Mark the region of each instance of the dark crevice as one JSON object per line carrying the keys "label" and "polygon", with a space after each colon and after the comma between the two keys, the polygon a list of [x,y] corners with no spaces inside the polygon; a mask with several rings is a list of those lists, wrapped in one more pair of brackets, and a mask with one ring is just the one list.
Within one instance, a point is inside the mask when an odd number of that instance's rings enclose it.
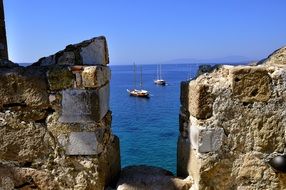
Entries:
{"label": "dark crevice", "polygon": [[50,107],[46,109],[48,115],[52,114],[56,111],[52,108]]}
{"label": "dark crevice", "polygon": [[48,109],[42,110],[46,112],[46,115],[43,119],[35,120],[35,123],[45,124],[46,122],[46,120],[47,116],[52,114],[56,111],[55,110],[51,108],[46,108]]}
{"label": "dark crevice", "polygon": [[246,102],[243,102],[243,106],[247,106],[251,103]]}
{"label": "dark crevice", "polygon": [[23,102],[19,103],[15,103],[5,104],[4,103],[3,108],[17,107],[20,107],[18,106],[23,107],[27,107],[27,104]]}
{"label": "dark crevice", "polygon": [[32,177],[28,177],[25,182],[19,185],[14,187],[16,189],[37,189],[37,186],[34,181]]}
{"label": "dark crevice", "polygon": [[236,77],[234,80],[235,82],[239,82],[240,80],[240,79]]}
{"label": "dark crevice", "polygon": [[243,106],[250,108],[254,107],[253,106],[253,103],[251,102],[243,102]]}
{"label": "dark crevice", "polygon": [[251,93],[251,96],[256,96],[258,93],[258,89],[254,89]]}
{"label": "dark crevice", "polygon": [[42,124],[44,124],[46,122],[46,118],[43,119],[37,120],[36,119],[35,123]]}
{"label": "dark crevice", "polygon": [[31,167],[32,166],[32,162],[25,162],[25,164],[24,162],[22,166],[25,167]]}
{"label": "dark crevice", "polygon": [[226,137],[228,137],[230,133],[229,131],[224,130],[224,133]]}

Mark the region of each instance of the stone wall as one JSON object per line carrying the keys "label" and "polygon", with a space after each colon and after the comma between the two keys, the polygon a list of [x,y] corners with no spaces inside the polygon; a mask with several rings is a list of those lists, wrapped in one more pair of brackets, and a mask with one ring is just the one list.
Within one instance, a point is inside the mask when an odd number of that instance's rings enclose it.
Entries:
{"label": "stone wall", "polygon": [[[285,49],[282,48],[263,61],[261,65],[255,66],[217,66],[212,68],[212,71],[202,74],[193,80],[187,81],[181,83],[180,133],[178,141],[178,157],[177,172],[180,177],[192,176],[194,183],[192,189],[238,189],[242,190],[255,189],[286,189],[286,174],[273,169],[269,164],[272,159],[280,155],[284,155],[286,146],[286,82]],[[286,165],[286,157],[284,157],[284,168]]]}
{"label": "stone wall", "polygon": [[3,0],[0,0],[0,59],[7,60],[8,60],[8,53],[7,40],[6,33],[5,22],[4,13]]}
{"label": "stone wall", "polygon": [[18,66],[6,61],[0,64],[0,164],[0,189],[74,189],[103,189],[108,185],[114,183],[120,171],[119,139],[111,133],[111,112],[109,108],[109,92],[110,70],[108,66],[108,52],[105,37],[99,37],[77,44],[68,46],[62,51],[48,57],[42,58],[36,63],[26,68]]}
{"label": "stone wall", "polygon": [[[286,147],[286,100],[286,78],[285,55],[285,47],[273,53],[258,66],[214,66],[211,71],[205,73],[190,81],[181,82],[180,135],[178,141],[178,160],[177,171],[178,175],[183,177],[191,176],[194,182],[193,189],[286,189],[286,178],[285,169],[286,159],[285,155]],[[279,155],[284,157],[284,166],[278,170],[273,169],[270,164]]]}

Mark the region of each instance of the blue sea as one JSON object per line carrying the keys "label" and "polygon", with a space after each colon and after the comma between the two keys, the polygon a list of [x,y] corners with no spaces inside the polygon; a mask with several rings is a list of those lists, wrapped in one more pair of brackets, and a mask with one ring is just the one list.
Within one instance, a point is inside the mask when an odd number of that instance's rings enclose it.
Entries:
{"label": "blue sea", "polygon": [[[178,118],[180,105],[179,101],[180,91],[180,82],[194,76],[198,68],[197,64],[167,64],[162,66],[162,76],[167,82],[167,86],[157,86],[152,82],[156,77],[157,69],[157,65],[142,65],[143,87],[151,93],[151,97],[149,99],[134,97],[130,97],[126,90],[134,88],[134,65],[114,66],[111,65],[112,74],[111,85],[111,108],[113,117],[112,126],[113,133],[120,137],[120,142],[122,168],[129,165],[146,164],[165,168],[175,173],[176,169],[176,149],[179,130],[179,123]],[[138,87],[139,86],[140,72],[137,72]],[[137,71],[140,71],[140,67],[137,65]]]}
{"label": "blue sea", "polygon": [[[111,97],[110,101],[113,119],[112,124],[113,133],[117,135],[120,139],[121,159],[122,167],[133,165],[144,164],[162,167],[176,174],[176,157],[177,141],[179,128],[180,90],[180,82],[194,77],[200,64],[162,64],[162,77],[167,81],[168,85],[164,86],[156,86],[153,82],[157,74],[157,65],[142,65],[143,88],[151,92],[151,97],[148,99],[128,96],[127,89],[134,89],[134,65],[129,65],[119,66],[111,65],[112,74],[111,81]],[[140,72],[140,66],[137,66],[137,87],[139,87]]]}

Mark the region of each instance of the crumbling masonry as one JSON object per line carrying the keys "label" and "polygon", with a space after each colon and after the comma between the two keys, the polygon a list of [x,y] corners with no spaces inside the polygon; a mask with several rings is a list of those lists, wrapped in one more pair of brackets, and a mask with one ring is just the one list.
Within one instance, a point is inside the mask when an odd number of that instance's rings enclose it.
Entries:
{"label": "crumbling masonry", "polygon": [[[109,85],[111,73],[107,65],[109,61],[107,44],[105,37],[97,37],[78,44],[69,45],[62,51],[42,59],[28,67],[21,67],[8,60],[3,4],[1,0],[0,5],[0,189],[87,189],[102,190],[115,184],[120,171],[120,158],[119,139],[111,132],[111,112],[109,108]],[[124,170],[118,183],[118,189],[133,189],[139,187],[150,189],[190,189],[220,190],[227,189],[249,190],[256,189],[286,189],[285,157],[286,109],[286,47],[275,52],[256,66],[217,66],[202,74],[192,81],[181,82],[180,132],[178,143],[177,175],[187,180],[176,179],[167,171],[150,167],[130,167]],[[271,164],[275,158],[281,158],[285,168]]]}
{"label": "crumbling masonry", "polygon": [[[192,176],[194,183],[192,189],[237,189],[241,190],[264,189],[286,189],[286,158],[285,154],[286,140],[285,136],[286,126],[286,48],[282,48],[275,52],[256,66],[217,66],[193,80],[181,83],[180,135],[178,141],[178,159],[177,172],[180,177]],[[271,166],[271,160],[278,156],[281,162],[282,168],[274,170]]]}
{"label": "crumbling masonry", "polygon": [[12,64],[1,60],[0,79],[0,187],[4,189],[25,188],[50,189],[103,189],[108,185],[114,183],[120,171],[120,162],[119,139],[111,133],[111,112],[109,108],[109,92],[110,70],[108,66],[108,53],[106,39],[101,36],[78,44],[66,46],[66,49],[48,57],[43,58],[27,68]]}

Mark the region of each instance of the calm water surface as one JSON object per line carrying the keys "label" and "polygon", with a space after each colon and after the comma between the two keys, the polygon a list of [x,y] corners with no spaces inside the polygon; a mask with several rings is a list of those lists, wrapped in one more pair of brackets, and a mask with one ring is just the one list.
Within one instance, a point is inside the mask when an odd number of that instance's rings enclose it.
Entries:
{"label": "calm water surface", "polygon": [[[149,99],[130,97],[126,90],[134,88],[134,73],[132,65],[122,66],[111,66],[112,73],[111,88],[111,109],[113,113],[113,120],[112,125],[113,131],[120,139],[122,168],[128,165],[145,164],[162,167],[175,173],[176,169],[176,148],[179,129],[178,123],[178,117],[180,105],[179,101],[180,85],[180,81],[186,80],[190,77],[194,77],[198,67],[198,64],[174,64],[172,65],[162,65],[162,75],[169,85],[165,86],[157,86],[152,82],[156,77],[156,73],[157,65],[143,65],[143,85],[145,89],[151,92],[151,98]],[[138,71],[137,79],[141,78]],[[139,65],[137,69],[139,72]]]}

